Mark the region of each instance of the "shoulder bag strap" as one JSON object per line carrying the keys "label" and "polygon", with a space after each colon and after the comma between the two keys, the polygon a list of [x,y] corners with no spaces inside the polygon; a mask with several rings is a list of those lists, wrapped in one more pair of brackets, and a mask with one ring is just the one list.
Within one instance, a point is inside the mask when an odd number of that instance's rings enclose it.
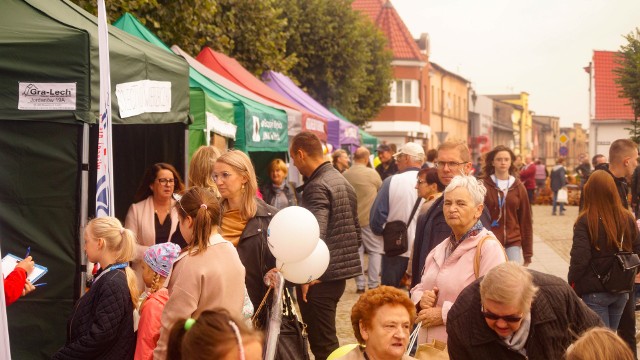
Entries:
{"label": "shoulder bag strap", "polygon": [[409,219],[407,223],[407,227],[408,227],[412,220],[415,214],[422,199],[419,197],[418,197],[415,203],[411,213]]}
{"label": "shoulder bag strap", "polygon": [[[484,243],[487,239],[491,239],[494,238],[490,235],[487,235],[481,239],[478,243],[476,250],[474,261],[474,273],[476,280],[479,276],[479,272],[481,256],[481,250]],[[504,249],[501,244],[501,246],[506,260],[508,260],[508,258]]]}

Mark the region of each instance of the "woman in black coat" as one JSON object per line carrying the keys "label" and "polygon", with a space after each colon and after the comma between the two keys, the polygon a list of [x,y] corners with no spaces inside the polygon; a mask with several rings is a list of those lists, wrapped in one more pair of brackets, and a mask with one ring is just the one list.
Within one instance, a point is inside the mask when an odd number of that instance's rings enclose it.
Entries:
{"label": "woman in black coat", "polygon": [[605,171],[599,170],[591,175],[584,188],[584,207],[575,224],[568,280],[576,292],[591,309],[599,315],[606,326],[616,331],[631,289],[627,292],[617,293],[609,292],[597,277],[605,277],[613,266],[617,266],[615,255],[620,249],[640,253],[640,242],[634,216],[626,209],[622,205],[613,177]]}

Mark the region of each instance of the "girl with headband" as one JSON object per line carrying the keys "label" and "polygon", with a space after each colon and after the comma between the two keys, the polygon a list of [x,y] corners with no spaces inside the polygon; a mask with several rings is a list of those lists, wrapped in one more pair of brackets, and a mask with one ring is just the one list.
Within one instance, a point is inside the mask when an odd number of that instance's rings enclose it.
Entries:
{"label": "girl with headband", "polygon": [[164,284],[171,270],[173,264],[179,255],[181,250],[179,245],[170,242],[152,245],[145,251],[142,266],[142,275],[145,285],[149,290],[147,296],[140,306],[140,321],[139,321],[135,356],[134,360],[151,360],[160,334],[161,318],[164,307],[169,297],[169,293]]}

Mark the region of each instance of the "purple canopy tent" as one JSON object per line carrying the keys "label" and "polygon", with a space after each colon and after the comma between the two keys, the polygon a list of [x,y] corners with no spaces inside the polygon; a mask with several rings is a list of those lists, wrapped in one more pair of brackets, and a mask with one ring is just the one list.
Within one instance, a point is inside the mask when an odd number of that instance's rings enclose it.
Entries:
{"label": "purple canopy tent", "polygon": [[262,77],[264,82],[270,87],[277,92],[311,112],[328,119],[328,137],[327,141],[336,149],[341,148],[342,145],[348,145],[352,153],[360,144],[358,136],[358,127],[339,118],[293,83],[291,79],[280,73],[272,71],[266,71]]}

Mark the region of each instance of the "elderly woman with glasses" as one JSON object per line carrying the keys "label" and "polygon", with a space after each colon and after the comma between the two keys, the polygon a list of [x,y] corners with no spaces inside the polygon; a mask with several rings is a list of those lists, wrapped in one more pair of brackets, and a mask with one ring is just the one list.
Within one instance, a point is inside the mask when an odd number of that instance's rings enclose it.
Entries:
{"label": "elderly woman with glasses", "polygon": [[[232,150],[220,156],[215,163],[213,177],[221,196],[222,214],[222,220],[220,230],[221,235],[235,246],[246,271],[245,283],[254,309],[258,309],[260,304],[268,289],[264,282],[263,278],[268,271],[275,267],[275,259],[269,250],[267,242],[267,232],[269,224],[278,209],[267,204],[262,200],[256,197],[257,182],[254,168],[249,157],[244,153],[238,150]],[[266,326],[266,311],[262,311],[258,316],[259,326]]]}
{"label": "elderly woman with glasses", "polygon": [[444,190],[443,214],[453,233],[428,254],[420,282],[411,291],[411,297],[419,312],[415,323],[422,323],[422,328],[419,338],[419,343],[435,340],[446,342],[448,337],[445,328],[448,312],[461,291],[479,277],[484,275],[492,268],[506,261],[504,250],[493,234],[484,228],[480,220],[484,207],[483,202],[486,191],[482,183],[472,176],[455,176]]}
{"label": "elderly woman with glasses", "polygon": [[144,282],[142,278],[142,259],[147,248],[152,245],[170,241],[184,247],[186,243],[178,228],[178,214],[174,207],[175,201],[172,197],[174,193],[179,193],[185,188],[178,172],[172,165],[164,163],[156,163],[147,169],[134,196],[134,202],[129,209],[125,221],[125,228],[132,230],[136,234],[138,245],[135,259],[132,266],[138,278],[138,287],[141,293],[144,289]]}
{"label": "elderly woman with glasses", "polygon": [[448,350],[452,359],[460,360],[485,359],[563,359],[565,352],[581,333],[595,326],[602,326],[600,318],[581,301],[570,286],[563,280],[554,276],[527,269],[514,262],[507,262],[493,268],[481,279],[464,289],[451,309],[447,320]]}

